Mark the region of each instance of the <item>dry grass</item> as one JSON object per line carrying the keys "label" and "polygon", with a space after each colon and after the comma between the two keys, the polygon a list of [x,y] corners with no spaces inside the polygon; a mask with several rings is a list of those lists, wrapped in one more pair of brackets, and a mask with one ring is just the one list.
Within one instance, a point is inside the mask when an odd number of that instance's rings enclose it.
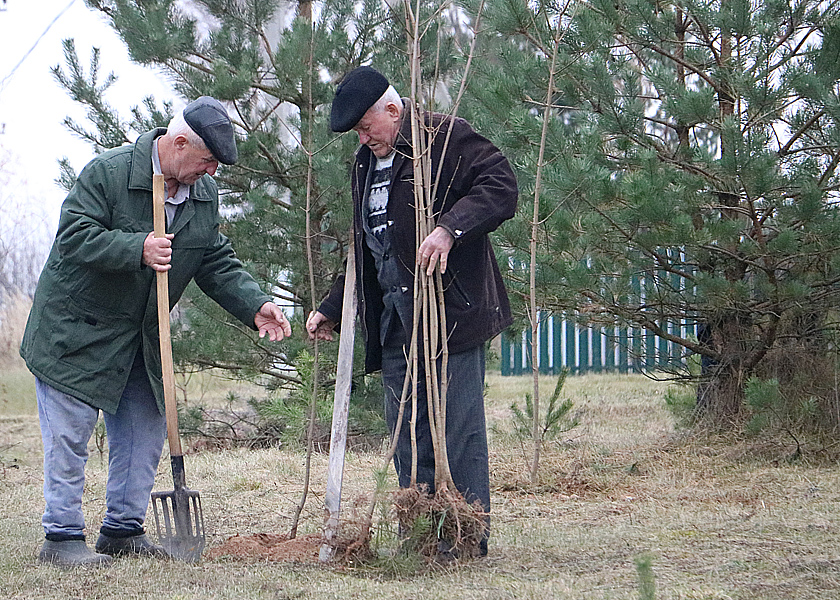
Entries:
{"label": "dry grass", "polygon": [[34,397],[34,379],[26,369],[18,351],[31,303],[29,299],[21,295],[0,296],[0,374],[0,415],[37,414]]}
{"label": "dry grass", "polygon": [[[12,599],[234,599],[350,598],[439,599],[637,599],[639,595],[634,558],[651,555],[657,598],[670,600],[829,599],[840,597],[839,526],[840,472],[835,465],[812,461],[807,451],[803,462],[789,465],[784,459],[790,448],[779,445],[752,454],[744,441],[696,439],[675,430],[661,400],[666,386],[635,376],[590,376],[568,379],[564,395],[573,398],[582,424],[545,449],[539,487],[530,488],[522,448],[501,434],[491,438],[493,514],[490,556],[452,568],[430,570],[398,578],[377,571],[288,563],[205,560],[197,566],[145,560],[122,560],[104,572],[64,572],[34,563],[41,540],[39,521],[42,508],[39,442],[36,417],[24,415],[0,419],[0,460],[15,454],[0,475],[0,597]],[[287,533],[302,481],[303,455],[291,451],[275,450],[199,452],[187,457],[187,483],[201,492],[213,548],[235,534]],[[382,464],[379,454],[350,453],[344,480],[347,506],[374,490],[373,471]],[[529,390],[530,379],[489,376],[488,418],[503,427],[510,402]],[[314,457],[312,490],[299,534],[320,531],[327,456]],[[105,471],[94,450],[89,468],[84,510],[94,533],[102,517]],[[157,489],[171,489],[167,460],[161,462]]]}
{"label": "dry grass", "polygon": [[7,368],[22,365],[22,360],[19,356],[18,350],[23,334],[31,303],[29,298],[21,294],[6,296],[0,294],[0,368]]}
{"label": "dry grass", "polygon": [[0,415],[7,416],[30,415],[37,415],[37,407],[35,397],[35,379],[20,361],[20,364],[7,365],[0,367],[1,374],[0,379]]}

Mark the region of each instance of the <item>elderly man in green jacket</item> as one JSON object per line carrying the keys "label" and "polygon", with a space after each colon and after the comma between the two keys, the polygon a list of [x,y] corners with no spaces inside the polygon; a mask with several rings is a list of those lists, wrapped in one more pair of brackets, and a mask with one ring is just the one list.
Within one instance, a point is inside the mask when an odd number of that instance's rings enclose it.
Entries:
{"label": "elderly man in green jacket", "polygon": [[[146,537],[143,525],[166,433],[157,324],[155,271],[168,271],[170,306],[174,306],[192,279],[215,301],[249,327],[277,342],[292,333],[287,318],[238,261],[228,239],[219,231],[218,190],[212,177],[219,163],[233,164],[237,158],[233,127],[223,106],[217,100],[204,96],[186,106],[167,127],[142,134],[135,143],[105,152],[86,165],[62,206],[58,232],[38,284],[20,352],[35,377],[44,452],[44,492],[46,506],[42,521],[46,537],[38,561],[66,566],[102,566],[121,555],[166,557],[165,551]],[[106,493],[106,511],[94,552],[85,544],[85,524],[81,507],[87,447],[101,408],[104,414],[109,443],[109,469]],[[153,236],[152,174],[164,175],[168,234],[162,239]]]}

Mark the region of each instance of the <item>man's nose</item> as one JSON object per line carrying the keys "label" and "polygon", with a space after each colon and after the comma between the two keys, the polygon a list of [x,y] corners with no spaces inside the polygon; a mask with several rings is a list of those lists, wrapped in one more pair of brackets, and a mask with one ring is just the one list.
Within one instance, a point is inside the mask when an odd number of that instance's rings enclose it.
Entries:
{"label": "man's nose", "polygon": [[211,163],[210,163],[206,169],[206,173],[212,176],[214,175],[218,167],[218,163],[219,162],[215,161]]}
{"label": "man's nose", "polygon": [[370,140],[370,136],[360,131],[358,133],[359,136],[359,140],[361,145],[365,145]]}

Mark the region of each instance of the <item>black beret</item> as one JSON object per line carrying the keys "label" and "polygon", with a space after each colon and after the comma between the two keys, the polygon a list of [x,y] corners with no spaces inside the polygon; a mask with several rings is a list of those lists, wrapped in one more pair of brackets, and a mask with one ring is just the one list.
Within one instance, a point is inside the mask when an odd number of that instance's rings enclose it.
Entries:
{"label": "black beret", "polygon": [[186,106],[183,112],[184,119],[193,131],[201,137],[208,149],[218,161],[228,165],[234,164],[238,157],[232,124],[224,107],[214,98],[207,96],[202,96]]}
{"label": "black beret", "polygon": [[349,72],[337,87],[331,109],[330,126],[333,132],[345,132],[351,130],[361,119],[370,107],[374,105],[389,87],[389,82],[381,73],[369,66],[361,66]]}

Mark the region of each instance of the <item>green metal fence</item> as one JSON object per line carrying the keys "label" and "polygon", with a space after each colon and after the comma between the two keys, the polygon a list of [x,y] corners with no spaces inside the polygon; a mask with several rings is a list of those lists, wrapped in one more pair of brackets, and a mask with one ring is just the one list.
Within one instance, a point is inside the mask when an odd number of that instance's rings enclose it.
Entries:
{"label": "green metal fence", "polygon": [[[541,315],[536,348],[540,373],[557,375],[565,368],[572,374],[581,374],[593,372],[650,372],[666,366],[685,362],[688,356],[683,347],[640,328],[616,327],[605,327],[580,324],[580,319],[566,314]],[[503,332],[501,342],[501,375],[523,375],[531,372],[530,347],[531,332],[528,330],[517,334]],[[697,326],[693,323],[666,323],[666,331],[683,337],[695,335]]]}

